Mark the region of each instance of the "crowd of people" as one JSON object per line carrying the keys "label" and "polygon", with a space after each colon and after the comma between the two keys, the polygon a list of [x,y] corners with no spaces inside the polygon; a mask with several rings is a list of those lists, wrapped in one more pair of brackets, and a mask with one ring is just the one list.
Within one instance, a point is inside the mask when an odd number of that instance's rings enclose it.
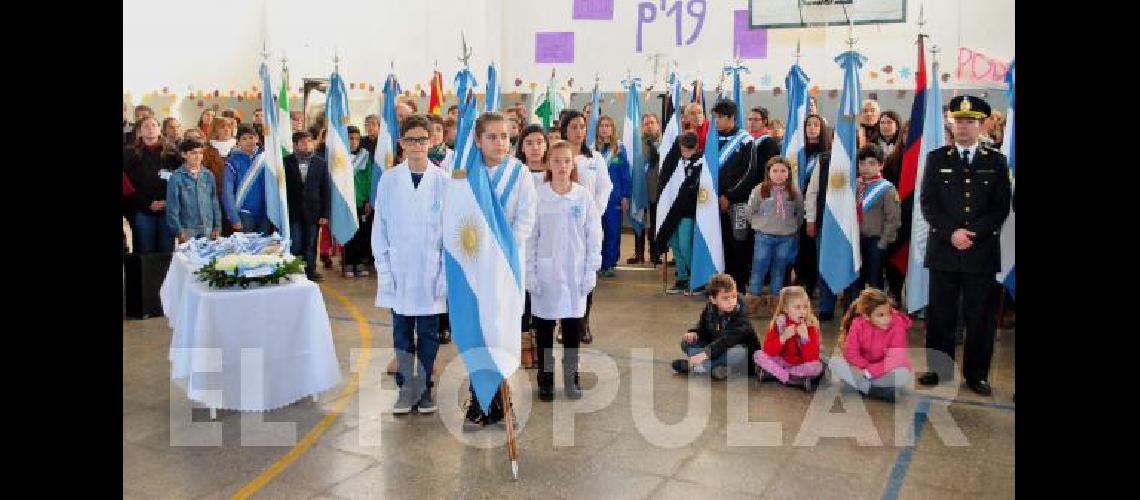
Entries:
{"label": "crowd of people", "polygon": [[[683,358],[673,363],[676,372],[728,376],[732,367],[741,365],[762,378],[812,388],[822,375],[819,324],[833,319],[841,296],[842,363],[830,366],[848,384],[866,394],[887,399],[910,377],[905,331],[913,319],[896,308],[903,303],[905,273],[886,258],[909,240],[912,203],[918,202],[931,227],[926,264],[930,271],[930,305],[926,308],[927,346],[953,359],[958,323],[966,323],[965,380],[973,390],[986,396],[996,321],[998,233],[1011,205],[1006,158],[1000,153],[1002,117],[976,96],[959,96],[945,106],[948,145],[929,154],[920,200],[901,199],[898,193],[908,126],[894,111],[881,111],[876,100],[865,101],[858,129],[856,214],[862,263],[858,279],[844,290],[831,290],[821,275],[819,258],[829,186],[843,177],[829,171],[832,135],[813,98],[803,124],[806,161],[780,156],[785,126],[761,107],[749,109],[744,131],[736,125],[737,104],[725,99],[714,104],[709,121],[700,102],[683,107],[677,144],[659,159],[663,120],[653,112],[640,119],[645,164],[629,165],[612,117],[601,114],[594,143],[586,143],[588,110],[565,109],[553,127],[531,124],[521,102],[501,113],[483,113],[474,124],[475,161],[486,169],[524,257],[527,298],[521,325],[525,348],[537,348],[539,399],[554,399],[554,342],[563,343],[562,371],[567,398],[580,398],[577,347],[593,341],[589,318],[598,277],[613,278],[621,255],[622,215],[631,211],[632,168],[644,169],[648,204],[628,264],[675,265],[675,279],[668,294],[703,293],[709,301],[696,326],[682,335]],[[327,129],[322,119],[306,131],[302,113],[291,114],[293,151],[285,160],[292,252],[304,259],[307,278],[319,282],[318,257],[327,270],[338,253],[344,278],[378,276],[377,306],[392,308],[397,382],[401,388],[394,412],[434,412],[432,372],[439,345],[449,341],[441,216],[444,187],[453,169],[458,107],[453,105],[444,116],[418,114],[414,101],[397,103],[399,136],[393,161],[374,159],[381,123],[377,115],[366,116],[363,129],[348,127],[360,230],[347,242],[335,242],[328,231],[332,187],[323,144]],[[183,131],[177,118],[158,121],[150,107],[138,106],[131,124],[124,109],[124,219],[131,224],[134,253],[171,252],[175,243],[239,231],[271,234],[259,170],[249,179],[266,133],[259,109],[247,125],[232,111],[204,111],[195,125]],[[689,287],[695,210],[703,202],[718,203],[726,270],[701,287]],[[717,200],[700,200],[698,189],[709,128],[714,126],[721,154]],[[472,391],[464,430],[473,431],[504,420],[498,397],[485,414]],[[664,188],[675,172],[684,179],[663,225],[655,223]],[[953,368],[931,358],[920,384],[953,380]],[[749,315],[771,317],[763,341],[755,334]]]}

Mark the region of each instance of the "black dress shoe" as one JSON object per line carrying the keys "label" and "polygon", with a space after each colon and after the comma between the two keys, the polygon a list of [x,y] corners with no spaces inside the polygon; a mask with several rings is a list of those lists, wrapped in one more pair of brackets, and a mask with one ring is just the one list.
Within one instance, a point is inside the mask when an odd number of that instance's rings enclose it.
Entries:
{"label": "black dress shoe", "polygon": [[450,330],[441,330],[439,336],[439,342],[442,346],[442,344],[450,344],[452,341],[452,336]]}
{"label": "black dress shoe", "polygon": [[930,386],[939,384],[939,377],[937,373],[933,372],[925,372],[920,374],[917,380],[920,385]]}
{"label": "black dress shoe", "polygon": [[983,396],[992,396],[992,390],[987,380],[981,380],[979,381],[967,381],[967,386],[973,391],[977,394]]}

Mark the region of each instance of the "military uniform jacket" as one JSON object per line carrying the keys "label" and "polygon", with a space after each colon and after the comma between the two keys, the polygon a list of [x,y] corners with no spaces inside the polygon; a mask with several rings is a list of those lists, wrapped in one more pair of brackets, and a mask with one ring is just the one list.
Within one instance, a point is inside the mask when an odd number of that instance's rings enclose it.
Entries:
{"label": "military uniform jacket", "polygon": [[[955,145],[944,146],[929,153],[922,183],[920,196],[921,210],[930,227],[925,264],[931,270],[982,274],[998,272],[1000,267],[999,236],[1002,224],[1010,211],[1011,193],[1010,175],[1006,157],[998,151],[979,144],[969,165],[964,165]],[[960,227],[974,232],[973,246],[961,252],[951,244],[951,234]]]}

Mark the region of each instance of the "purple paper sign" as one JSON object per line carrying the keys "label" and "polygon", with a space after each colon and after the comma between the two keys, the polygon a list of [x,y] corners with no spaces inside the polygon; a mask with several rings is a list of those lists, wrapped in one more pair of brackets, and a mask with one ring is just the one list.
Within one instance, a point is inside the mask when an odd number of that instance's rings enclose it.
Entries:
{"label": "purple paper sign", "polygon": [[606,20],[613,20],[614,0],[573,0],[573,19]]}
{"label": "purple paper sign", "polygon": [[749,29],[749,15],[747,10],[734,10],[734,52],[742,59],[766,59],[767,30],[763,28]]}
{"label": "purple paper sign", "polygon": [[540,32],[536,33],[535,44],[535,63],[574,63],[574,32]]}

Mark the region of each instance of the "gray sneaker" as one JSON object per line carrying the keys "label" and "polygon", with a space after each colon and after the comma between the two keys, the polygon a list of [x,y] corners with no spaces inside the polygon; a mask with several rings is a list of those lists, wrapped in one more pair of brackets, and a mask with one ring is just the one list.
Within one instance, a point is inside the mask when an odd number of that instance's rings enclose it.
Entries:
{"label": "gray sneaker", "polygon": [[425,389],[416,405],[418,413],[423,414],[429,414],[434,413],[438,410],[432,397],[430,389]]}
{"label": "gray sneaker", "polygon": [[393,408],[393,413],[397,415],[402,415],[410,413],[416,401],[416,399],[411,389],[406,385],[400,389],[397,401]]}
{"label": "gray sneaker", "polygon": [[369,277],[369,272],[366,265],[361,264],[356,266],[356,272],[357,276],[362,277]]}

